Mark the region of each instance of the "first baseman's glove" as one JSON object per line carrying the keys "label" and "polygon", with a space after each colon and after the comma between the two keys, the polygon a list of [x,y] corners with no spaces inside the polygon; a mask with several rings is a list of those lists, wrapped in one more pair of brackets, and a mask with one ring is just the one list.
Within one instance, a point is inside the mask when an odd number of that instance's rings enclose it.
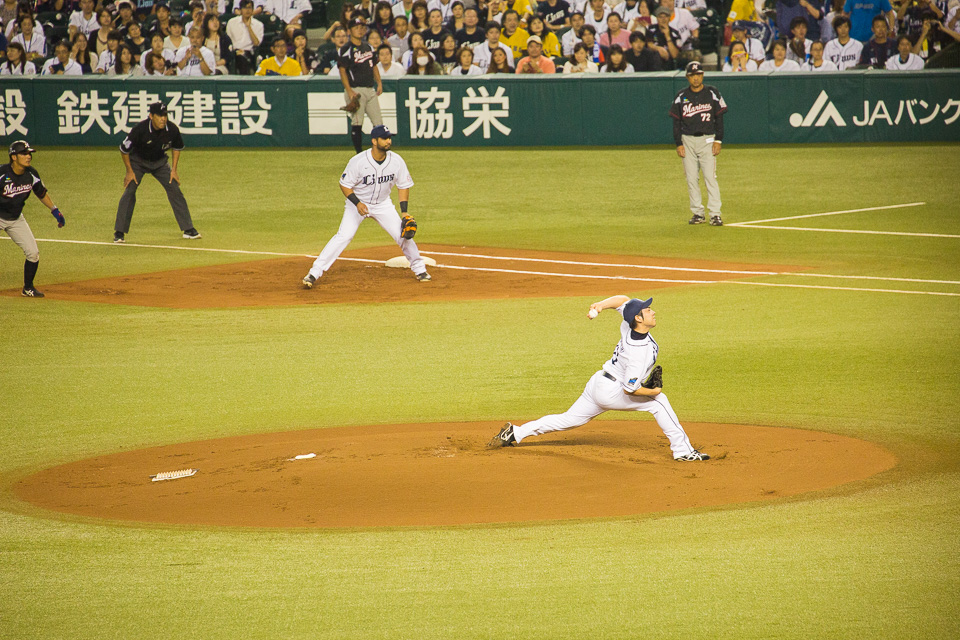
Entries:
{"label": "first baseman's glove", "polygon": [[417,229],[417,224],[413,217],[405,214],[402,218],[402,237],[406,239],[412,239],[416,233]]}
{"label": "first baseman's glove", "polygon": [[349,113],[354,113],[359,109],[360,103],[360,95],[356,92],[353,97],[342,107],[339,108]]}
{"label": "first baseman's glove", "polygon": [[663,388],[662,369],[660,365],[655,366],[647,380],[640,385],[644,388],[650,389],[657,388]]}
{"label": "first baseman's glove", "polygon": [[61,228],[65,225],[65,218],[57,207],[51,210],[51,214],[55,217],[58,223],[58,227]]}

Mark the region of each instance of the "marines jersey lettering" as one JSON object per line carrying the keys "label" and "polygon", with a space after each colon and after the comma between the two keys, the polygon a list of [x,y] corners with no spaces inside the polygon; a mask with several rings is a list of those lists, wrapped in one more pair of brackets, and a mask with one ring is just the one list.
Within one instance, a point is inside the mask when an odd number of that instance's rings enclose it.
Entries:
{"label": "marines jersey lettering", "polygon": [[[610,360],[603,364],[603,370],[615,377],[624,389],[629,392],[635,391],[650,374],[656,362],[659,349],[658,345],[650,334],[638,334],[632,331],[628,323],[623,321],[620,328],[621,337]],[[618,309],[622,316],[623,306]]]}
{"label": "marines jersey lettering", "polygon": [[398,154],[388,151],[385,160],[381,163],[377,163],[373,158],[371,149],[351,158],[341,177],[340,184],[345,187],[351,188],[362,202],[369,205],[389,201],[392,188],[396,185],[398,189],[410,189],[414,184],[404,161]]}

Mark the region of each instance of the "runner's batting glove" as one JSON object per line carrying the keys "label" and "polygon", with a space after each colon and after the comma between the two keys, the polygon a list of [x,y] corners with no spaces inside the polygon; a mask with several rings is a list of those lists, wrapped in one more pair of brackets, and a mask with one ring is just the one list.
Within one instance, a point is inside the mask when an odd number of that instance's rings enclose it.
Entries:
{"label": "runner's batting glove", "polygon": [[58,228],[62,228],[65,224],[65,219],[63,215],[58,208],[53,208],[51,213],[56,219],[58,223]]}
{"label": "runner's batting glove", "polygon": [[405,214],[402,218],[402,237],[406,239],[412,239],[416,233],[417,229],[417,224],[413,217]]}

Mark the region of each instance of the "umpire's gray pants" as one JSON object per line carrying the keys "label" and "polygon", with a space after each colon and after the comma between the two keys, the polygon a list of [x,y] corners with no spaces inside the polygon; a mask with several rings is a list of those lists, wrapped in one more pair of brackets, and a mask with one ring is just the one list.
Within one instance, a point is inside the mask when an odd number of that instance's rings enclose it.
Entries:
{"label": "umpire's gray pants", "polygon": [[702,172],[708,195],[708,208],[710,216],[721,216],[721,198],[716,173],[716,158],[713,154],[712,147],[714,140],[714,136],[694,136],[682,135],[682,143],[685,149],[685,155],[683,162],[689,193],[690,208],[693,214],[699,216],[704,216],[704,209],[698,175]]}
{"label": "umpire's gray pants", "polygon": [[0,229],[6,232],[9,236],[23,251],[28,262],[39,262],[39,252],[36,240],[25,218],[21,215],[17,220],[11,221],[0,218]]}
{"label": "umpire's gray pants", "polygon": [[[362,126],[364,121],[364,116],[368,114],[374,127],[383,123],[379,101],[375,88],[365,87],[356,87],[352,89],[360,96],[358,109],[351,116],[351,122],[353,126]],[[345,99],[349,102],[349,98],[346,92],[344,92]]]}
{"label": "umpire's gray pants", "polygon": [[129,183],[120,199],[115,224],[115,232],[128,233],[136,201],[136,193],[144,174],[151,174],[158,180],[165,190],[168,198],[181,231],[185,231],[194,227],[188,206],[178,183],[170,180],[171,170],[166,157],[155,161],[149,161],[131,154],[129,160],[137,181]]}

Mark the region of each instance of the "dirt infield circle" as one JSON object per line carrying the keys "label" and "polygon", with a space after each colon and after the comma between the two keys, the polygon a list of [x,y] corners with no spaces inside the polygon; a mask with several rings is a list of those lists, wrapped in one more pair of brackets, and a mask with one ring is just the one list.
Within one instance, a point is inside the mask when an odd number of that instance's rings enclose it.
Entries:
{"label": "dirt infield circle", "polygon": [[[613,517],[767,500],[827,489],[869,477],[896,466],[895,456],[877,444],[842,436],[805,430],[726,424],[687,424],[686,429],[697,446],[715,457],[706,463],[674,462],[665,439],[653,421],[596,421],[576,430],[533,438],[514,448],[487,450],[485,444],[501,425],[494,423],[448,423],[362,426],[243,436],[157,447],[97,457],[49,468],[19,481],[12,489],[17,498],[49,510],[97,518],[155,523],[230,526],[311,528],[435,526]],[[152,474],[188,468],[199,469],[192,477],[153,483]],[[313,452],[313,459],[293,459]]]}

